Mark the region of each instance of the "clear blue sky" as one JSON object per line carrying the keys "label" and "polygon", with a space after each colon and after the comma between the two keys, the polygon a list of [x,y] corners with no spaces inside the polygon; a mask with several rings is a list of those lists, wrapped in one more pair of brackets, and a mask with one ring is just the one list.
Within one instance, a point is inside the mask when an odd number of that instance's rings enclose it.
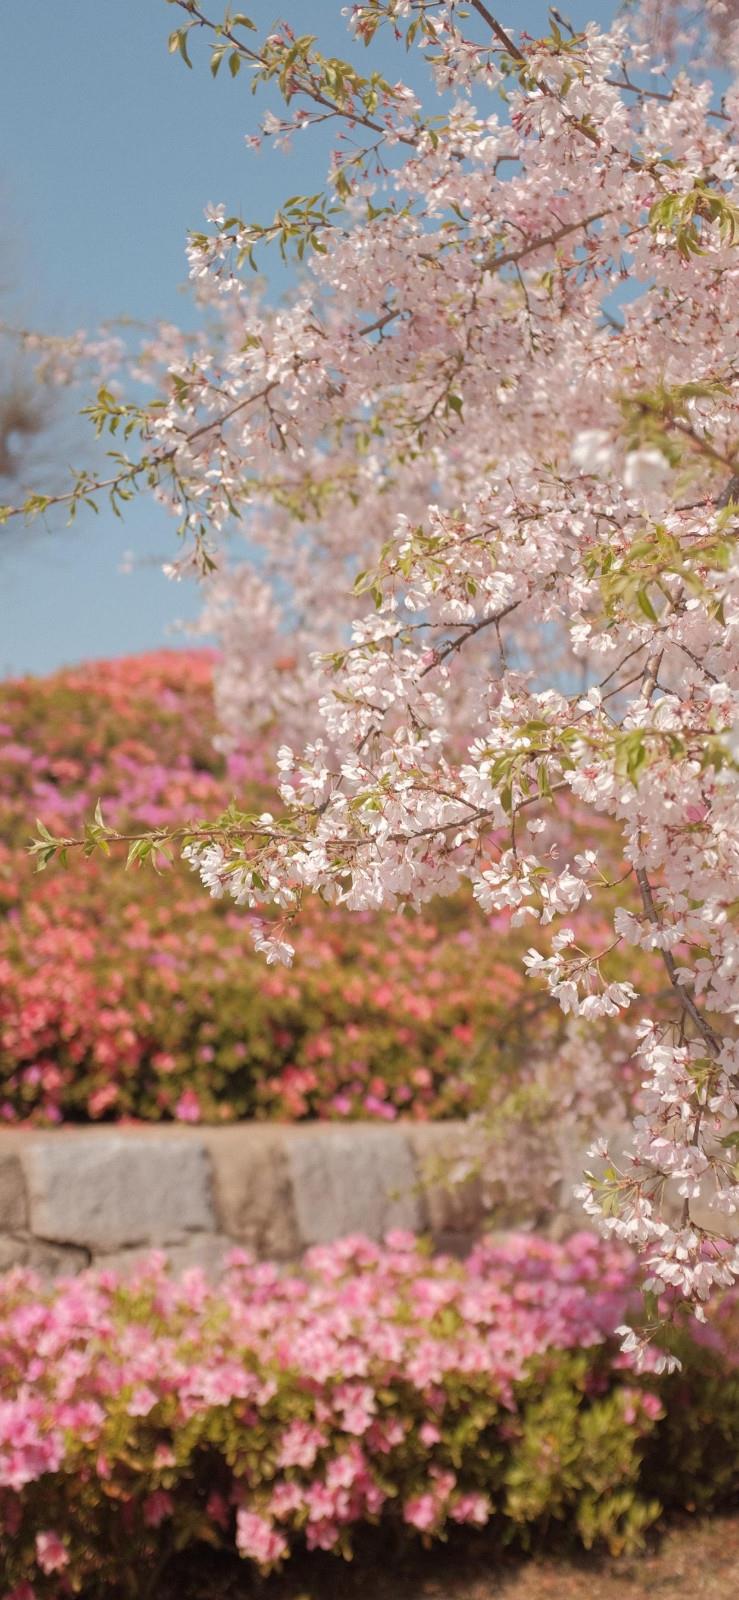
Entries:
{"label": "clear blue sky", "polygon": [[[25,323],[62,333],[122,315],[145,319],[192,320],[183,287],[187,229],[200,227],[205,203],[222,201],[242,215],[270,219],[281,195],[309,190],[324,178],[314,145],[298,140],[292,156],[246,150],[244,134],[253,130],[259,109],[242,78],[232,81],[225,71],[213,82],[203,50],[193,50],[194,71],[167,54],[167,36],[183,14],[160,0],[3,0],[3,42],[0,63],[0,191],[8,240],[0,266],[0,277],[13,284]],[[174,524],[144,499],[134,504],[123,525],[106,511],[81,518],[72,530],[4,532],[0,546],[0,675],[47,671],[65,663],[182,642],[171,626],[198,614],[197,586],[167,582],[158,567],[174,550]],[[332,52],[345,54],[347,41],[341,0],[243,0],[250,15],[267,27],[279,16],[320,35]],[[545,0],[505,0],[498,9],[502,23],[541,33],[548,23]],[[561,8],[577,26],[590,18],[605,22],[614,14],[616,0],[564,0]],[[405,73],[405,58],[387,42],[380,47],[380,65],[394,78]],[[117,570],[127,549],[145,564],[126,577]],[[285,274],[276,274],[269,286],[276,295],[285,290]],[[225,0],[208,0],[207,13],[221,16]],[[81,434],[73,463],[84,459]]]}

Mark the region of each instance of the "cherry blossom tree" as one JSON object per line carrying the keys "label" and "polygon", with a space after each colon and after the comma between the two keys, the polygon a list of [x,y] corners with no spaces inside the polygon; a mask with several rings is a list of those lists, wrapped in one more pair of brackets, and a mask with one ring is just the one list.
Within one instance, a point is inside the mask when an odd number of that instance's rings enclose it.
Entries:
{"label": "cherry blossom tree", "polygon": [[671,62],[680,52],[701,52],[703,58],[736,68],[739,63],[739,3],[735,0],[704,0],[703,5],[694,6],[681,0],[645,0],[637,15],[637,23],[643,37],[651,37],[657,50],[664,52]]}
{"label": "cherry blossom tree", "polygon": [[[652,72],[649,47],[626,24],[575,32],[554,14],[546,38],[513,37],[481,0],[373,0],[349,6],[350,60],[331,59],[284,23],[263,39],[245,14],[213,19],[196,0],[169,0],[180,14],[169,45],[188,62],[207,41],[212,72],[242,73],[272,104],[251,144],[329,130],[335,143],[325,190],[289,199],[266,226],[213,206],[188,248],[194,287],[206,314],[198,336],[161,328],[129,362],[130,388],[102,387],[90,411],[99,432],[116,434],[106,481],[81,471],[68,492],[69,504],[149,490],[177,516],[184,547],[171,572],[204,575],[206,622],[224,642],[218,693],[224,740],[269,728],[276,748],[282,810],[255,816],[233,807],[219,819],[128,840],[132,863],[181,848],[209,891],[247,908],[268,962],[292,960],[292,927],[307,893],[354,908],[416,907],[467,882],[483,909],[531,922],[529,967],[574,1018],[625,1020],[637,989],[608,975],[615,947],[654,954],[672,996],[671,1012],[634,1028],[645,1083],[630,1150],[616,1163],[603,1148],[582,1189],[586,1211],[644,1253],[650,1287],[696,1309],[739,1274],[739,1251],[728,1238],[739,1201],[739,936],[739,627],[737,366],[739,298],[736,90],[715,106],[711,84],[680,69],[669,80]],[[574,807],[611,818],[621,840],[621,878],[634,885],[633,910],[614,905],[614,877],[569,828]],[[380,30],[427,60],[434,99],[361,65]],[[301,263],[296,289],[284,308],[267,304],[251,271],[273,246]],[[38,862],[120,840],[98,812],[83,841],[38,837]],[[612,932],[605,949],[581,948],[572,921],[588,899],[609,910]],[[240,520],[247,537],[237,561],[224,535]]]}

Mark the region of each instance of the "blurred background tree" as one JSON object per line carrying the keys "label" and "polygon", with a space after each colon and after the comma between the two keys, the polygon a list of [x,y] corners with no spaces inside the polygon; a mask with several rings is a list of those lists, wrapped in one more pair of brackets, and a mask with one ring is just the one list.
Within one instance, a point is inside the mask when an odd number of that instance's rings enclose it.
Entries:
{"label": "blurred background tree", "polygon": [[42,469],[48,467],[53,452],[52,437],[59,414],[58,398],[35,375],[30,361],[9,331],[0,334],[0,494],[12,485],[15,490],[30,492]]}

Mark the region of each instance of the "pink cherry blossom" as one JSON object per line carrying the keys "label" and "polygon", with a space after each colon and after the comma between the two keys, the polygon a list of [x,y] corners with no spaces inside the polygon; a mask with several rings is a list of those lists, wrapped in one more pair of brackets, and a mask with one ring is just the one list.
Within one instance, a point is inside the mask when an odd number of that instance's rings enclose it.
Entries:
{"label": "pink cherry blossom", "polygon": [[[739,569],[733,536],[739,490],[739,432],[734,351],[739,333],[739,188],[735,143],[736,91],[715,104],[693,39],[687,64],[653,89],[654,41],[682,6],[647,5],[648,29],[554,26],[540,39],[511,32],[482,5],[432,7],[378,0],[351,8],[352,29],[369,47],[378,27],[399,45],[398,81],[379,83],[348,66],[337,95],[335,66],[287,24],[233,46],[232,64],[285,89],[248,137],[284,145],[330,120],[335,141],[324,191],[292,202],[267,226],[211,206],[187,253],[203,326],[192,335],[166,327],[120,358],[121,403],[104,387],[91,409],[100,430],[125,428],[136,447],[101,480],[84,471],[68,493],[72,502],[148,489],[174,513],[184,545],[169,574],[205,578],[204,627],[220,638],[217,696],[223,748],[239,749],[258,733],[272,742],[281,798],[273,810],[232,808],[198,828],[166,825],[132,841],[143,855],[179,848],[211,897],[241,909],[272,977],[282,977],[300,943],[299,914],[311,895],[355,913],[415,911],[466,886],[485,914],[531,930],[530,972],[577,1027],[614,1026],[613,1078],[626,1029],[643,1080],[631,1147],[622,1160],[585,1177],[584,1202],[603,1227],[641,1249],[652,1284],[697,1309],[739,1274],[731,1221],[739,1207],[733,1146],[739,1127],[738,972],[739,830],[736,729],[739,724]],[[250,274],[272,244],[304,264],[287,303],[270,307]],[[575,811],[609,819],[620,840],[614,871],[571,828]],[[670,1015],[644,1007],[636,951],[660,967]],[[194,29],[219,50],[219,23],[177,0],[183,46]],[[419,51],[431,74],[426,100],[401,80],[404,45]],[[709,8],[709,32],[735,54],[735,5]],[[573,920],[592,904],[610,924],[606,941],[577,939]],[[44,351],[48,363],[112,359],[74,339]],[[48,831],[34,845],[41,865],[87,842]],[[422,1340],[413,1356],[428,1383],[438,1382],[439,1355]],[[617,925],[614,891],[629,882],[629,922]],[[97,819],[87,837],[115,846],[118,829]],[[224,536],[240,517],[246,538],[239,559]],[[634,981],[612,970],[623,943]],[[391,1102],[371,1089],[365,1097],[375,1115]],[[431,1006],[427,995],[408,996],[410,1016]],[[327,1511],[317,1539],[337,1524]]]}

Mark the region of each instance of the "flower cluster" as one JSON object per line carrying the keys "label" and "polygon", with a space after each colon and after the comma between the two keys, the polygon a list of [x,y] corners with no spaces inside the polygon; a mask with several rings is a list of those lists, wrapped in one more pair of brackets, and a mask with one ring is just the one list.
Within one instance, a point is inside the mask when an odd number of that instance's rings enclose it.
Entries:
{"label": "flower cluster", "polygon": [[[6,1274],[0,1287],[0,1578],[11,1596],[55,1597],[60,1575],[72,1591],[118,1592],[126,1571],[205,1542],[269,1569],[300,1545],[349,1554],[351,1536],[361,1524],[388,1521],[431,1539],[456,1525],[495,1523],[504,1538],[530,1538],[559,1522],[587,1545],[603,1541],[615,1549],[635,1544],[658,1511],[664,1378],[637,1375],[612,1336],[634,1297],[634,1258],[583,1233],[560,1246],[522,1235],[480,1245],[465,1264],[426,1256],[411,1237],[396,1233],[382,1247],[357,1237],[311,1251],[297,1275],[235,1253],[221,1281],[212,1287],[196,1269],[175,1281],[154,1258],[126,1283],[111,1272],[90,1272],[46,1290],[25,1270]],[[707,1330],[698,1363],[705,1376],[721,1361],[724,1448],[712,1466],[724,1489],[735,1483],[739,1392],[720,1329]],[[700,1382],[687,1368],[681,1383]]]}

